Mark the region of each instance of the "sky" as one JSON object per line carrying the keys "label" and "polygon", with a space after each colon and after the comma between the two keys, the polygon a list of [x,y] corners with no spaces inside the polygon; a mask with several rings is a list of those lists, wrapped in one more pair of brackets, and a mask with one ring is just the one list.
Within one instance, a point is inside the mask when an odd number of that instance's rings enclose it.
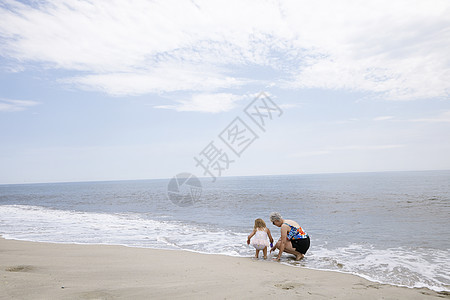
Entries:
{"label": "sky", "polygon": [[[196,1],[40,0],[18,1],[2,0],[0,4],[0,184],[168,178],[184,172],[211,179],[229,176],[428,170],[450,170],[450,2],[446,0],[425,1]],[[258,126],[258,121],[264,120],[264,126]]]}

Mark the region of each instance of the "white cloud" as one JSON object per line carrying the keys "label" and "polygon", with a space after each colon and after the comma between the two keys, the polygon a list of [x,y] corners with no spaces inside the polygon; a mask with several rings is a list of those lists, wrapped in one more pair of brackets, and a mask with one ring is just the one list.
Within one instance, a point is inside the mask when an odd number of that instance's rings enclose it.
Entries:
{"label": "white cloud", "polygon": [[362,151],[383,150],[392,149],[405,147],[405,145],[397,144],[387,144],[383,145],[356,145],[338,146],[330,147],[323,149],[307,151],[296,153],[291,157],[306,157],[311,156],[326,155],[344,151]]}
{"label": "white cloud", "polygon": [[[449,96],[450,68],[450,58],[447,54],[450,43],[450,23],[447,17],[450,12],[448,2],[442,1],[433,2],[436,6],[424,1],[396,1],[395,3],[382,1],[366,1],[353,4],[337,2],[327,3],[328,9],[323,8],[323,2],[318,2],[310,9],[304,10],[293,22],[307,28],[310,32],[306,34],[311,46],[316,46],[318,51],[308,61],[308,65],[293,75],[294,81],[286,82],[286,85],[296,87],[312,87],[330,89],[345,89],[378,93],[389,99],[404,100]],[[308,12],[312,17],[305,16]]]}
{"label": "white cloud", "polygon": [[447,53],[450,46],[450,4],[447,0],[425,1],[289,1],[260,0],[246,1],[154,1],[84,0],[38,1],[32,6],[9,0],[0,3],[0,53],[4,57],[27,63],[39,63],[42,67],[72,71],[72,75],[62,81],[82,88],[100,90],[113,95],[131,95],[179,91],[190,91],[208,93],[241,87],[257,79],[259,74],[247,74],[244,79],[235,71],[257,66],[263,66],[273,70],[274,77],[267,80],[283,87],[303,88],[343,89],[375,93],[389,99],[404,100],[440,97],[449,97],[450,59]]}
{"label": "white cloud", "polygon": [[17,100],[0,98],[0,112],[11,112],[22,111],[32,106],[39,104],[39,103],[35,101],[25,100]]}
{"label": "white cloud", "polygon": [[291,157],[296,158],[304,157],[315,156],[326,155],[331,153],[330,151],[326,150],[318,150],[316,151],[307,151],[296,153],[293,155],[291,155]]}
{"label": "white cloud", "polygon": [[300,108],[302,107],[302,103],[295,104],[291,103],[287,103],[283,104],[284,103],[277,105],[282,109]]}
{"label": "white cloud", "polygon": [[155,108],[168,109],[172,109],[178,111],[189,111],[206,112],[213,113],[224,112],[229,111],[235,107],[237,101],[248,98],[248,96],[241,96],[225,93],[219,93],[215,94],[199,94],[193,95],[190,99],[176,100],[177,104],[173,105],[165,105],[155,106]]}
{"label": "white cloud", "polygon": [[332,147],[328,150],[332,151],[337,150],[335,151],[340,151],[367,150],[381,150],[388,149],[401,148],[405,146],[406,145],[396,144],[389,144],[385,145],[352,145],[344,146]]}
{"label": "white cloud", "polygon": [[394,118],[393,116],[380,116],[373,119],[375,121],[381,121],[390,120]]}
{"label": "white cloud", "polygon": [[421,118],[409,120],[409,121],[414,122],[418,122],[437,123],[449,123],[450,121],[450,111],[449,111],[441,113],[437,116],[428,118]]}
{"label": "white cloud", "polygon": [[244,79],[239,79],[223,75],[218,72],[196,70],[192,67],[188,66],[181,66],[167,65],[163,67],[159,66],[151,70],[131,72],[94,74],[74,77],[68,79],[62,80],[62,82],[75,85],[82,88],[90,90],[100,90],[115,96],[144,94],[180,91],[213,91],[222,88],[229,88],[242,86],[247,81]]}

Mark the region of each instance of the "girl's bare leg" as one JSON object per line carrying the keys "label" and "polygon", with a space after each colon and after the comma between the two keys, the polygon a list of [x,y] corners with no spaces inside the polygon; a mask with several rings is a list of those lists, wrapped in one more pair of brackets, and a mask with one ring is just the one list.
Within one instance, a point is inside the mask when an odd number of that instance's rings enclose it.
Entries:
{"label": "girl's bare leg", "polygon": [[258,258],[259,256],[259,251],[261,250],[256,250],[255,258]]}
{"label": "girl's bare leg", "polygon": [[267,259],[267,248],[266,246],[263,250],[264,259]]}

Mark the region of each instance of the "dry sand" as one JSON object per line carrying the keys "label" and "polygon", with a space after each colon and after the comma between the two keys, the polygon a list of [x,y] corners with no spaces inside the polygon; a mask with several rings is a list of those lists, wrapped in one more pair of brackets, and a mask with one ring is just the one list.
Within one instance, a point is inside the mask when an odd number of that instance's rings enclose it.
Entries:
{"label": "dry sand", "polygon": [[311,299],[411,299],[450,298],[449,293],[439,293],[426,289],[412,289],[374,283],[353,275],[291,267],[271,261],[258,260],[217,255],[209,255],[179,251],[170,251],[102,245],[76,245],[40,243],[0,239],[0,299],[174,299],[265,299],[276,297]]}

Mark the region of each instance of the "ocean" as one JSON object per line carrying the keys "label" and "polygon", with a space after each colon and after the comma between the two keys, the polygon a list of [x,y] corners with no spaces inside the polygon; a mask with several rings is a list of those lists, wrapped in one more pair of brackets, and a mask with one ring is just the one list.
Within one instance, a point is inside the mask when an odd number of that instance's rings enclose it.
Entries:
{"label": "ocean", "polygon": [[450,171],[418,171],[414,172],[392,172],[238,177],[222,177],[213,182],[207,178],[201,178],[201,197],[189,206],[175,205],[168,197],[168,180],[152,180],[0,185],[0,235],[7,239],[59,243],[107,244],[160,249],[172,249],[244,257],[254,256],[254,249],[246,244],[247,235],[251,233],[255,218],[263,218],[277,241],[281,230],[270,223],[269,214],[274,211],[280,212],[285,219],[293,219],[301,225],[311,238],[311,247],[303,260],[298,262],[284,253],[281,263],[291,266],[356,274],[371,281],[409,287],[426,287],[436,291],[450,291]]}

